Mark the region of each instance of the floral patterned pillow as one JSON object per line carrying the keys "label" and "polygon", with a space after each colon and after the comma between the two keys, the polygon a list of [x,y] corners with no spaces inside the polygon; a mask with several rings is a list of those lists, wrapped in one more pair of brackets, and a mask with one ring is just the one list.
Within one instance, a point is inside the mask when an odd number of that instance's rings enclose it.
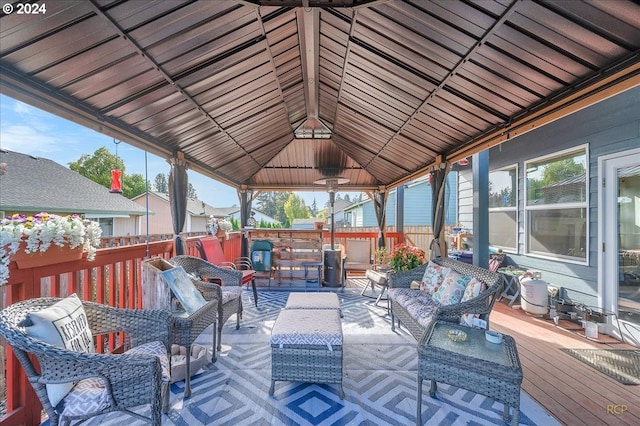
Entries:
{"label": "floral patterned pillow", "polygon": [[444,280],[432,297],[442,305],[449,305],[459,303],[462,298],[468,283],[471,281],[472,277],[468,276],[464,276],[452,270],[447,273]]}
{"label": "floral patterned pillow", "polygon": [[[480,281],[473,277],[469,282],[460,301],[461,303],[472,299],[476,297],[483,291],[486,289],[486,285]],[[465,314],[461,316],[460,325],[465,325],[470,327],[474,327],[473,320],[478,318],[481,316],[478,314]]]}
{"label": "floral patterned pillow", "polygon": [[444,267],[433,262],[430,260],[424,273],[421,284],[420,289],[430,294],[434,294],[436,292],[443,282],[445,277],[451,270],[450,268]]}

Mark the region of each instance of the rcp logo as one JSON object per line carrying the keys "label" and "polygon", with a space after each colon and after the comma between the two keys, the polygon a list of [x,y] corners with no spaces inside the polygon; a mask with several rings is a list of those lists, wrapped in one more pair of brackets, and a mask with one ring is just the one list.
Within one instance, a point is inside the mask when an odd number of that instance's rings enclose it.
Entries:
{"label": "rcp logo", "polygon": [[624,404],[618,404],[614,405],[612,404],[608,404],[607,407],[607,414],[619,415],[623,414],[628,410],[628,406]]}

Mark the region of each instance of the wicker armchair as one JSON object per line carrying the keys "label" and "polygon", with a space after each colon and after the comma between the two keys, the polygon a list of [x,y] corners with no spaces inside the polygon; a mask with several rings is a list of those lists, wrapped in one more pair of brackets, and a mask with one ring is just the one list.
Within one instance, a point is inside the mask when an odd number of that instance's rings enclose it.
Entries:
{"label": "wicker armchair", "polygon": [[[76,352],[49,344],[39,339],[29,336],[21,325],[29,313],[36,312],[49,307],[62,299],[58,298],[38,298],[15,303],[0,312],[0,333],[11,346],[15,355],[22,365],[30,382],[49,417],[51,425],[58,425],[63,419],[63,424],[115,411],[122,411],[157,425],[161,424],[162,412],[167,410],[169,400],[168,381],[163,381],[161,362],[157,356],[146,354],[107,354]],[[90,302],[82,301],[91,332],[95,336],[121,331],[125,333],[126,343],[137,346],[144,343],[159,341],[165,345],[168,354],[171,323],[171,313],[159,310],[133,310],[116,308]],[[47,383],[75,382],[95,377],[105,385],[106,407],[81,415],[62,415],[62,403],[53,408],[46,387]],[[129,409],[144,404],[151,404],[150,419]],[[40,368],[33,363],[32,358],[36,358]]]}
{"label": "wicker armchair", "polygon": [[[503,283],[500,274],[483,268],[448,258],[437,258],[432,261],[442,266],[448,267],[461,274],[474,277],[485,284],[487,288],[476,297],[464,302],[448,305],[439,305],[433,315],[432,320],[439,320],[458,323],[464,314],[478,314],[480,319],[487,321],[487,329],[489,324],[489,316]],[[389,291],[389,297],[391,308],[392,330],[395,330],[396,319],[398,326],[402,322],[419,343],[424,336],[428,326],[419,323],[394,297],[395,291]],[[389,290],[399,288],[410,289],[412,281],[421,281],[427,267],[428,262],[418,267],[407,271],[391,273],[388,280]]]}
{"label": "wicker armchair", "polygon": [[[199,258],[186,255],[178,255],[169,260],[172,265],[183,267],[187,273],[191,275],[193,283],[207,301],[215,299],[219,301],[218,308],[218,350],[221,350],[222,329],[224,324],[233,314],[237,314],[236,321],[236,329],[240,328],[240,319],[242,315],[242,278],[244,274],[240,271],[219,267]],[[221,285],[217,284],[219,281]]]}

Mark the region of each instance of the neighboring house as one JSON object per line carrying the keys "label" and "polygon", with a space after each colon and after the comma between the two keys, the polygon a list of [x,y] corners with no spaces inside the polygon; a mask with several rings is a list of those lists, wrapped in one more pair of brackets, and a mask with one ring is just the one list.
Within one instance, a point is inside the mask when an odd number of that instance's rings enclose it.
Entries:
{"label": "neighboring house", "polygon": [[[432,190],[427,176],[404,185],[404,226],[432,226]],[[368,198],[353,204],[345,209],[345,220],[353,227],[373,227],[378,225],[372,200]],[[445,225],[457,225],[457,206],[456,199],[457,173],[449,173],[446,182],[445,194],[446,206]],[[397,200],[397,189],[392,189],[388,195],[386,210],[386,226],[396,226]]]}
{"label": "neighboring house", "polygon": [[[627,278],[640,275],[640,257],[630,266],[627,254],[640,253],[640,113],[640,86],[512,139],[508,143],[489,149],[489,242],[508,253],[509,262],[526,269],[541,271],[543,280],[559,288],[562,297],[611,312],[617,312],[621,327],[627,337],[638,344],[640,340],[640,281]],[[459,168],[459,221],[462,226],[473,231],[473,196],[472,165]],[[618,336],[617,322],[610,319],[610,330]]]}
{"label": "neighboring house", "polygon": [[0,149],[0,163],[6,163],[6,168],[0,176],[0,214],[7,216],[17,213],[30,214],[45,212],[59,214],[81,214],[85,217],[99,222],[104,236],[121,236],[142,234],[140,219],[145,213],[145,209],[118,193],[111,193],[109,189],[51,160],[32,156],[16,152]]}
{"label": "neighboring house", "polygon": [[[148,191],[148,205],[150,210],[156,213],[154,217],[149,219],[148,234],[171,234],[174,232],[169,197],[167,193]],[[215,209],[211,206],[198,199],[188,198],[187,201],[185,223],[182,232],[208,232],[207,224],[210,215],[212,215]],[[136,197],[132,198],[132,201],[142,206],[146,206],[147,202],[147,198],[145,192]],[[142,224],[144,230],[147,227],[146,218],[142,218]]]}
{"label": "neighboring house", "polygon": [[[187,202],[185,223],[182,232],[209,232],[208,223],[211,217],[218,219],[226,219],[233,217],[240,221],[240,208],[236,206],[231,207],[219,208],[213,207],[198,199],[188,197]],[[149,191],[149,209],[157,213],[150,221],[149,226],[149,234],[169,233],[173,233],[173,226],[168,193],[154,192]],[[267,222],[278,223],[278,221],[253,209],[254,216],[258,224],[262,218]],[[147,201],[144,193],[136,197],[131,200],[145,207]],[[143,230],[146,226],[146,219],[142,218]]]}
{"label": "neighboring house", "polygon": [[[346,215],[345,213],[346,209],[350,207],[353,203],[350,201],[342,199],[337,199],[334,203],[334,223],[335,227],[346,227],[350,226],[349,222],[346,219]],[[330,211],[327,212],[328,217],[327,218],[327,222],[331,221],[330,220]]]}

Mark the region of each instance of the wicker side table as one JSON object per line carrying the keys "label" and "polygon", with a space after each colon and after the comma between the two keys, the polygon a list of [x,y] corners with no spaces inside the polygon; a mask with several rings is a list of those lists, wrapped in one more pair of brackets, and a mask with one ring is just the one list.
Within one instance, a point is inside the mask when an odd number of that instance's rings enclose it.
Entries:
{"label": "wicker side table", "polygon": [[[509,417],[513,426],[519,425],[520,389],[523,376],[515,342],[512,337],[505,335],[502,343],[496,344],[486,341],[484,331],[444,322],[435,321],[418,345],[419,364],[418,371],[417,422],[421,426],[422,380],[431,380],[430,396],[434,398],[438,381],[484,395],[504,404],[503,420],[509,423]],[[455,342],[448,337],[448,330],[463,330],[468,335],[465,341]],[[509,415],[509,407],[513,408],[513,414]]]}
{"label": "wicker side table", "polygon": [[173,312],[173,330],[172,343],[187,347],[185,368],[186,366],[184,398],[191,397],[190,379],[191,375],[190,366],[191,346],[199,335],[208,327],[213,324],[212,362],[216,362],[216,329],[218,310],[218,299],[209,301],[192,315],[188,315],[184,312],[179,313]]}

